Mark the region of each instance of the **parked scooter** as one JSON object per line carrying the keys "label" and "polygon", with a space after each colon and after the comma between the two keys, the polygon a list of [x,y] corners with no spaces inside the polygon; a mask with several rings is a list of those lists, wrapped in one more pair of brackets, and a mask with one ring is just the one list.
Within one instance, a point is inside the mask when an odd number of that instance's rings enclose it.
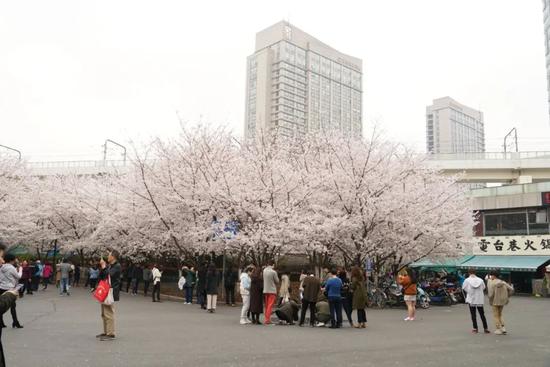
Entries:
{"label": "parked scooter", "polygon": [[[404,300],[404,296],[400,287],[396,282],[392,282],[384,288],[384,292],[387,297],[386,304],[390,307],[403,306],[407,306]],[[430,296],[419,286],[421,285],[417,285],[417,306],[421,308],[425,309],[429,308],[430,304]]]}
{"label": "parked scooter", "polygon": [[451,306],[452,304],[456,304],[457,302],[456,298],[454,294],[449,292],[445,286],[437,284],[433,285],[430,284],[426,289],[427,294],[430,296],[431,303]]}

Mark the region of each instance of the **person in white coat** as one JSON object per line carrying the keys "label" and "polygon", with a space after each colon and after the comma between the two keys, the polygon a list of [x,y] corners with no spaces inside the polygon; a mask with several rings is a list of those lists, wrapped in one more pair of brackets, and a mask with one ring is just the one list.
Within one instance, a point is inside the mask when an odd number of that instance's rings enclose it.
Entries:
{"label": "person in white coat", "polygon": [[253,270],[253,266],[248,266],[245,271],[241,273],[240,278],[240,292],[242,299],[243,304],[241,312],[240,323],[242,325],[249,324],[252,322],[247,318],[247,314],[250,307],[250,297],[251,275]]}
{"label": "person in white coat", "polygon": [[478,333],[478,329],[476,309],[480,316],[484,329],[484,333],[489,334],[487,322],[484,311],[484,291],[486,287],[483,279],[476,276],[475,269],[469,269],[469,277],[465,279],[462,288],[466,295],[466,302],[469,306],[473,326],[472,333]]}
{"label": "person in white coat", "polygon": [[154,302],[161,302],[160,299],[160,286],[161,282],[162,272],[157,266],[156,263],[153,267],[152,272],[153,285],[152,300]]}

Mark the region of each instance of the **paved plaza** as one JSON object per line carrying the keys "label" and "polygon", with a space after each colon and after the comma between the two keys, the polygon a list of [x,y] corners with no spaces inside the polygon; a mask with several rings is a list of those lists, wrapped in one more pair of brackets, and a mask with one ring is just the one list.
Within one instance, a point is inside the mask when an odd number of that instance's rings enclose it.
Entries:
{"label": "paved plaza", "polygon": [[[404,309],[368,310],[368,330],[346,328],[337,330],[291,326],[275,326],[239,325],[239,308],[220,306],[215,314],[208,314],[195,305],[186,305],[177,301],[151,302],[150,298],[122,294],[121,301],[116,305],[117,341],[98,342],[94,336],[101,332],[100,305],[83,289],[76,289],[70,297],[59,297],[55,288],[19,299],[17,308],[24,330],[4,329],[3,340],[9,367],[112,366],[329,366],[550,366],[550,299],[514,297],[504,312],[510,334],[506,336],[484,335],[472,335],[468,311],[465,305],[420,310],[417,321],[410,323],[403,322]],[[7,324],[11,326],[11,317],[8,311],[4,316]],[[492,327],[492,315],[488,311],[488,319]]]}

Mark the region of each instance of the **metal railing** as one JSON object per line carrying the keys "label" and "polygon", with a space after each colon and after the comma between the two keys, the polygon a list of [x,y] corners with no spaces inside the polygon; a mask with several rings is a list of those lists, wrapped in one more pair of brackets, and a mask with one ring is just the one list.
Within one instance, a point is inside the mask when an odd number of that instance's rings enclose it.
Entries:
{"label": "metal railing", "polygon": [[526,151],[524,152],[482,152],[460,153],[439,153],[427,154],[427,158],[430,160],[510,160],[533,159],[550,159],[550,151]]}
{"label": "metal railing", "polygon": [[97,168],[106,167],[121,167],[126,166],[127,162],[123,160],[82,160],[78,161],[56,161],[34,162],[27,162],[26,165],[29,168],[41,169],[54,168],[90,168],[99,167]]}

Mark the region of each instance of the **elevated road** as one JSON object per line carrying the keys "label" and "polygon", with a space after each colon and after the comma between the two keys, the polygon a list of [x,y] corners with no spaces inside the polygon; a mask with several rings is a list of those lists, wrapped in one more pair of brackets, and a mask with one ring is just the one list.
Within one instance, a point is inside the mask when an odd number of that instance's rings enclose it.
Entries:
{"label": "elevated road", "polygon": [[463,182],[474,183],[525,183],[546,181],[550,181],[550,151],[534,151],[536,152],[484,153],[464,153],[432,154],[428,155],[427,163],[431,166],[441,170],[446,174],[452,175],[461,174]]}

